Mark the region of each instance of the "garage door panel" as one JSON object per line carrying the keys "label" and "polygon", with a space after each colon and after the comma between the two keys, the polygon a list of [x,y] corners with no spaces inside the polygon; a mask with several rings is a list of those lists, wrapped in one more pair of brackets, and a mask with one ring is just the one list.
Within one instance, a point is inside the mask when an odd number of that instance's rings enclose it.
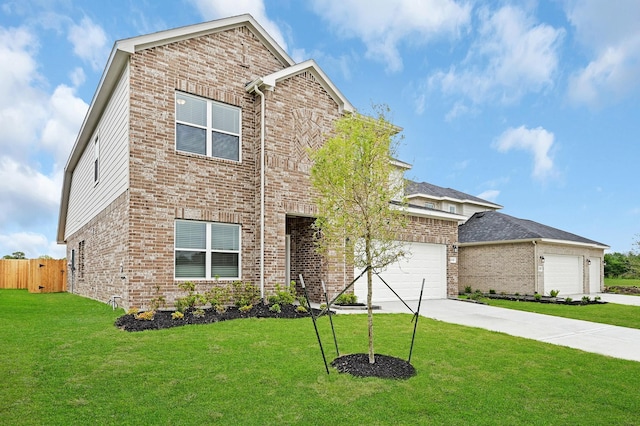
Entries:
{"label": "garage door panel", "polygon": [[[406,243],[406,247],[410,249],[410,255],[380,271],[380,275],[393,289],[399,296],[406,300],[415,300],[419,298],[422,280],[425,279],[423,298],[446,298],[446,246],[437,244],[417,243]],[[374,274],[373,283],[373,299],[375,303],[387,301],[397,301],[398,299],[379,277]],[[366,274],[355,283],[355,293],[361,302],[366,302],[367,287]],[[362,271],[355,270],[356,276]]]}
{"label": "garage door panel", "polygon": [[544,272],[544,293],[549,294],[551,290],[559,290],[561,295],[577,294],[583,292],[582,279],[582,262],[580,256],[558,255],[545,255]]}

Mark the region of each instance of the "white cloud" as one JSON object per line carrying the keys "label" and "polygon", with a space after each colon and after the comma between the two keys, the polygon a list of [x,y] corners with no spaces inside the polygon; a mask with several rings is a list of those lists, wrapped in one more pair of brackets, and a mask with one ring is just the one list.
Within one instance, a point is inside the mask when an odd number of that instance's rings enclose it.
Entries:
{"label": "white cloud", "polygon": [[[546,24],[539,24],[522,9],[508,5],[494,12],[484,8],[479,11],[478,16],[481,22],[475,42],[471,46],[466,58],[459,66],[452,65],[448,71],[438,71],[429,77],[426,89],[440,89],[444,94],[469,98],[473,103],[482,104],[489,102],[499,102],[505,104],[516,102],[524,95],[531,92],[537,93],[553,85],[553,79],[558,67],[558,50],[564,35],[564,29],[556,29]],[[452,119],[464,111],[455,108],[447,116]]]}
{"label": "white cloud", "polygon": [[398,47],[399,43],[414,44],[421,44],[443,36],[457,37],[470,23],[471,5],[450,0],[399,0],[395,1],[381,0],[356,0],[352,1],[336,0],[314,0],[313,5],[315,12],[331,23],[343,36],[360,38],[367,47],[366,57],[386,64],[388,71],[395,72],[403,69],[403,62]]}
{"label": "white cloud", "polygon": [[54,153],[54,159],[60,170],[65,164],[85,115],[88,109],[88,105],[80,98],[76,96],[74,89],[64,85],[60,85],[56,89],[49,100],[49,119],[47,120],[41,135],[42,147],[49,151]]}
{"label": "white cloud", "polygon": [[107,44],[107,38],[104,31],[100,26],[96,24],[88,17],[84,17],[79,24],[74,24],[70,26],[68,34],[68,40],[72,43],[74,53],[82,59],[88,62],[95,71],[101,70],[105,63],[108,55]]}
{"label": "white cloud", "polygon": [[39,125],[46,116],[45,108],[42,104],[43,91],[39,88],[43,83],[42,76],[38,73],[37,64],[34,58],[39,41],[25,28],[7,29],[0,27],[0,130],[0,147],[5,155],[10,155],[26,159],[34,147],[37,136]]}
{"label": "white cloud", "polygon": [[488,201],[495,202],[498,197],[501,191],[493,189],[491,190],[487,190],[477,195],[477,197]]}
{"label": "white cloud", "polygon": [[586,48],[593,57],[586,66],[576,71],[570,78],[568,92],[569,98],[576,103],[583,103],[595,108],[639,92],[640,82],[637,77],[640,73],[640,2],[633,0],[619,0],[612,2],[604,2],[597,0],[584,0],[580,2],[571,0],[566,2],[567,17],[576,30],[576,37]]}
{"label": "white cloud", "polygon": [[3,155],[0,159],[0,197],[3,201],[0,205],[0,223],[12,222],[22,226],[29,226],[41,222],[49,220],[51,216],[55,216],[58,210],[61,184],[61,172],[54,177],[47,176],[26,164],[22,164],[9,157]]}
{"label": "white cloud", "polygon": [[26,258],[36,258],[42,255],[46,254],[56,258],[64,258],[66,255],[66,249],[64,245],[59,245],[53,241],[49,241],[45,235],[31,232],[16,232],[8,234],[0,234],[0,248],[5,252],[0,252],[0,255],[9,254],[18,251],[24,252]]}
{"label": "white cloud", "polygon": [[205,0],[190,0],[196,7],[204,19],[210,20],[250,13],[267,32],[283,49],[287,50],[287,44],[283,35],[280,29],[276,23],[267,17],[264,4],[262,0],[239,0],[227,1]]}
{"label": "white cloud", "polygon": [[533,170],[532,174],[534,178],[542,180],[555,175],[554,164],[550,152],[555,140],[554,134],[541,127],[530,129],[523,126],[516,128],[510,128],[503,132],[494,143],[493,147],[499,151],[504,153],[513,149],[517,149],[527,151],[533,155]]}

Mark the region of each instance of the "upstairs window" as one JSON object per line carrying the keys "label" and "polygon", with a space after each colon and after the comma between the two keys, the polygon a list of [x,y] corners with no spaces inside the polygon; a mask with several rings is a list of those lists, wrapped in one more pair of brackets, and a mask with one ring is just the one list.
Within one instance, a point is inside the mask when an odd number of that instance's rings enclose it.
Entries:
{"label": "upstairs window", "polygon": [[241,135],[240,131],[241,113],[240,108],[187,94],[176,92],[176,150],[236,161],[240,161],[241,145]]}
{"label": "upstairs window", "polygon": [[425,202],[425,207],[430,209],[434,209],[435,208],[435,204],[431,202]]}
{"label": "upstairs window", "polygon": [[449,212],[452,213],[456,213],[456,206],[454,205],[449,205]]}
{"label": "upstairs window", "polygon": [[240,225],[234,224],[177,220],[175,224],[175,277],[179,279],[185,278],[208,279],[220,278],[225,279],[240,279]]}

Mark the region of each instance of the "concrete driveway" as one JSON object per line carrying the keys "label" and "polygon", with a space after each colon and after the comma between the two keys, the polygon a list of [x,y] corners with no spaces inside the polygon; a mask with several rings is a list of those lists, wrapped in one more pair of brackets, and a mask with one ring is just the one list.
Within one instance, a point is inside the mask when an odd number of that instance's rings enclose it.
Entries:
{"label": "concrete driveway", "polygon": [[[421,307],[421,316],[441,321],[472,327],[476,327],[563,346],[623,359],[640,362],[640,329],[635,329],[520,311],[448,299],[446,300],[423,300]],[[385,302],[380,304],[382,313],[410,313],[406,306],[400,302]],[[406,302],[414,311],[417,306],[417,301]],[[339,313],[363,313],[363,311],[346,311],[338,310]],[[615,296],[640,299],[640,297],[630,296],[610,295]],[[635,300],[629,300],[627,304],[635,304]]]}

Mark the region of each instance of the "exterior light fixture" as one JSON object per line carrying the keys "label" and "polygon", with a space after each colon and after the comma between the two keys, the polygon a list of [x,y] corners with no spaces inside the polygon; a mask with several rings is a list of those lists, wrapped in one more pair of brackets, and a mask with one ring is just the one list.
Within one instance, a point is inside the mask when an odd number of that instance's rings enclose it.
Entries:
{"label": "exterior light fixture", "polygon": [[452,247],[454,252],[457,253],[458,251],[458,245],[454,244]]}
{"label": "exterior light fixture", "polygon": [[590,265],[591,265],[591,259],[587,259],[587,264]]}
{"label": "exterior light fixture", "polygon": [[545,262],[545,260],[544,256],[541,255],[539,258],[540,258],[540,262],[543,263]]}

